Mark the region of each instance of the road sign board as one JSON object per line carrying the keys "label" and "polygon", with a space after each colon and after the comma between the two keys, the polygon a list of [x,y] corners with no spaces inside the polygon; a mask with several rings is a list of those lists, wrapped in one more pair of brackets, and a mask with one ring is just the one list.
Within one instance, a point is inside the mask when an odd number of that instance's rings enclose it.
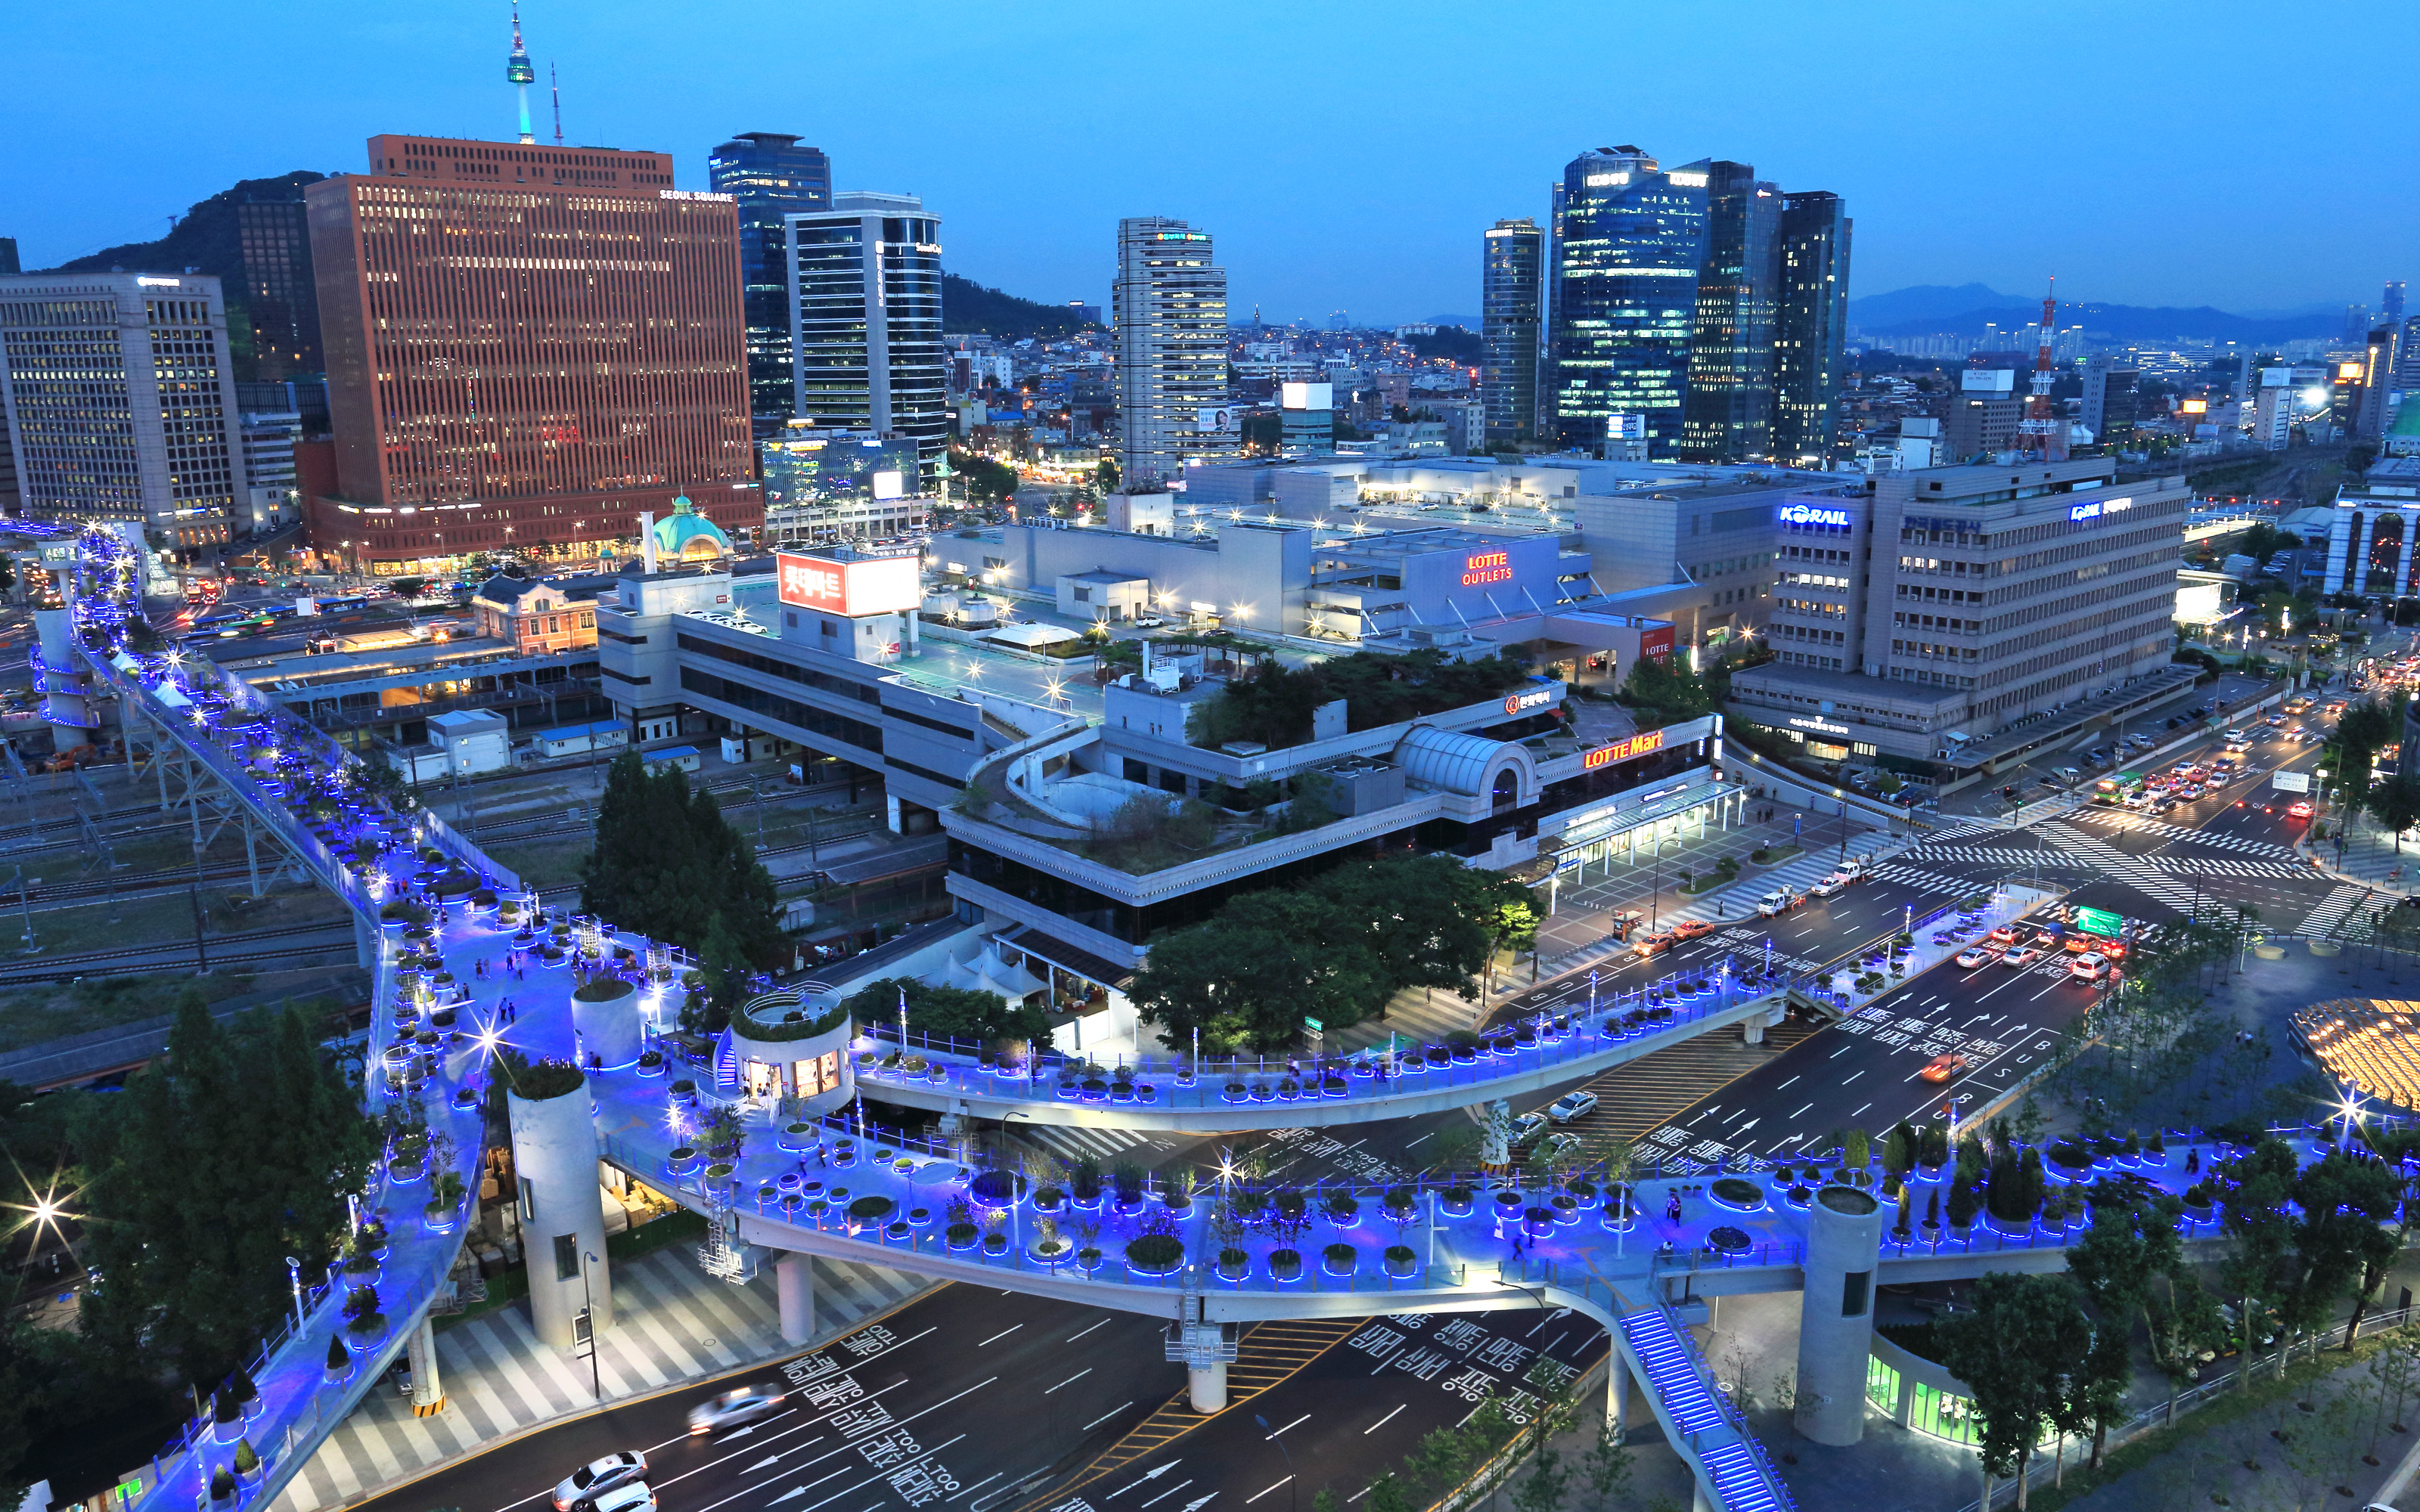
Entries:
{"label": "road sign board", "polygon": [[2087,907],[2079,907],[2076,912],[2076,925],[2082,932],[2111,937],[2120,935],[2123,928],[2123,919],[2120,915],[2103,910]]}
{"label": "road sign board", "polygon": [[2308,773],[2279,769],[2272,773],[2272,785],[2278,790],[2300,793],[2310,792],[2310,777]]}
{"label": "road sign board", "polygon": [[1324,1024],[1321,1020],[1306,1016],[1304,1020],[1304,1026],[1309,1031],[1316,1033],[1324,1031]]}

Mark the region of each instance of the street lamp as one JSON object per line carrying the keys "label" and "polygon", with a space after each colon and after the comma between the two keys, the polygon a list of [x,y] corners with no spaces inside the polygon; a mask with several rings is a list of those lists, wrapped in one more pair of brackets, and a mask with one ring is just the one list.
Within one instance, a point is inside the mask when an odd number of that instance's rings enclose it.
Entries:
{"label": "street lamp", "polygon": [[593,1252],[583,1252],[581,1273],[583,1288],[583,1316],[587,1324],[587,1342],[592,1369],[592,1396],[601,1402],[601,1385],[599,1378],[597,1356],[598,1341],[588,1269],[589,1265],[601,1263]]}

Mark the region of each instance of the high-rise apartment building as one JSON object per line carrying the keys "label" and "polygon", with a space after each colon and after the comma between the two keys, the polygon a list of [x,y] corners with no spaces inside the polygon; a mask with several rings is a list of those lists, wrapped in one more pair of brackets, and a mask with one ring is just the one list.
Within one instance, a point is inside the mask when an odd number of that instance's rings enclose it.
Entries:
{"label": "high-rise apartment building", "polygon": [[302,439],[303,422],[298,411],[245,412],[240,415],[240,434],[248,485],[244,505],[239,512],[236,529],[256,533],[277,529],[298,518],[300,509],[295,446]]}
{"label": "high-rise apartment building", "polygon": [[17,239],[9,237],[0,237],[0,276],[14,276],[22,271]]}
{"label": "high-rise apartment building", "polygon": [[282,381],[324,371],[316,283],[312,265],[305,206],[298,187],[287,199],[246,199],[235,206],[240,255],[240,288],[252,328],[252,359],[244,381]]}
{"label": "high-rise apartment building", "polygon": [[2406,282],[2399,281],[2387,281],[2384,286],[2381,308],[2381,322],[2400,323],[2405,316],[2406,298]]}
{"label": "high-rise apartment building", "polygon": [[1233,456],[1240,454],[1240,426],[1227,404],[1227,277],[1216,263],[1212,235],[1173,218],[1138,217],[1119,221],[1111,316],[1116,335],[1118,408],[1122,428],[1118,462],[1126,488],[1183,479],[1186,462]]}
{"label": "high-rise apartment building", "polygon": [[914,195],[849,192],[836,194],[829,209],[787,216],[794,415],[818,426],[911,440],[918,446],[920,477],[930,482],[943,459],[948,435],[947,370],[942,339],[941,253],[938,221]]}
{"label": "high-rise apartment building", "polygon": [[2350,347],[2358,347],[2364,343],[2370,328],[2369,310],[2365,303],[2353,303],[2347,306],[2345,312],[2342,337],[2343,344]]}
{"label": "high-rise apartment building", "polygon": [[1548,395],[1560,443],[1593,453],[1603,448],[1613,417],[1636,414],[1645,424],[1651,456],[1675,455],[1681,440],[1706,234],[1708,162],[1669,171],[1634,146],[1586,151],[1568,164],[1554,193],[1551,294],[1553,305]]}
{"label": "high-rise apartment building", "polygon": [[2139,417],[2138,371],[2121,366],[2111,354],[2096,353],[2086,358],[2083,367],[2080,423],[2102,445],[2115,445],[2132,432]]}
{"label": "high-rise apartment building", "polygon": [[1758,180],[1751,165],[1717,160],[1707,165],[1707,209],[1705,249],[1697,282],[1696,310],[1689,362],[1689,387],[1677,455],[1685,460],[1714,462],[1761,461],[1771,456],[1778,227],[1783,199],[1775,184]]}
{"label": "high-rise apartment building", "polygon": [[2359,365],[2360,395],[2350,414],[2350,435],[2355,441],[2376,443],[2383,435],[2391,414],[2390,402],[2398,365],[2398,350],[2401,334],[2400,322],[2379,325],[2366,333],[2363,358]]}
{"label": "high-rise apartment building", "polygon": [[554,547],[577,555],[634,538],[640,511],[668,516],[677,495],[728,532],[753,531],[763,515],[753,486],[736,206],[729,195],[675,191],[669,154],[380,134],[368,141],[370,173],[321,179],[305,189],[326,351],[337,490],[309,502],[315,546],[358,569],[395,573],[444,569],[469,551]]}
{"label": "high-rise apartment building", "polygon": [[1490,446],[1524,447],[1539,437],[1539,380],[1545,302],[1545,236],[1533,219],[1500,220],[1484,234],[1482,258],[1482,393],[1485,440]]}
{"label": "high-rise apartment building", "polygon": [[1776,238],[1776,309],[1774,324],[1772,458],[1791,466],[1816,466],[1840,454],[1836,428],[1845,355],[1853,223],[1839,195],[1821,191],[1784,194]]}
{"label": "high-rise apartment building", "polygon": [[231,516],[246,490],[223,288],[216,276],[61,272],[0,278],[0,402],[13,447],[24,513],[41,518],[140,521],[161,545],[190,548],[225,541]]}
{"label": "high-rise apartment building", "polygon": [[754,438],[760,442],[783,435],[795,397],[788,275],[787,216],[831,208],[830,160],[819,147],[799,147],[797,135],[759,131],[738,133],[714,149],[708,160],[709,184],[715,192],[731,194],[738,206],[751,407]]}

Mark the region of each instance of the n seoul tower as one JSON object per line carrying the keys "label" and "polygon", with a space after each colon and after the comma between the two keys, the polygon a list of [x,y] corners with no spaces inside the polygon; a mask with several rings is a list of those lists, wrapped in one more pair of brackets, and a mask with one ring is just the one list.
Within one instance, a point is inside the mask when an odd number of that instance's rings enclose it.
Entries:
{"label": "n seoul tower", "polygon": [[517,87],[519,101],[519,141],[523,144],[535,144],[527,91],[535,77],[534,67],[522,42],[516,2],[512,8],[513,43],[506,68],[507,80]]}

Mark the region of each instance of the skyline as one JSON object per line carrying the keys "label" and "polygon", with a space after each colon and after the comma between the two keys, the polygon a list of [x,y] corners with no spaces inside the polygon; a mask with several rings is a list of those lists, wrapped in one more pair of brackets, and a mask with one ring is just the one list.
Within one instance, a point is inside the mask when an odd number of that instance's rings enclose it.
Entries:
{"label": "skyline", "polygon": [[[1477,310],[1481,234],[1501,217],[1545,218],[1548,182],[1583,148],[1633,142],[1669,166],[1710,156],[1745,162],[1787,190],[1838,193],[1857,223],[1853,294],[1971,282],[2027,292],[2055,272],[2062,300],[2267,310],[2375,299],[2383,279],[2420,276],[2395,249],[2420,245],[2420,208],[2394,179],[2414,157],[2412,86],[2397,76],[2363,83],[2364,149],[2263,171],[2240,108],[2411,36],[2420,21],[2380,5],[2243,49],[2249,7],[2223,7],[2201,26],[2096,14],[2090,46],[2056,42],[2050,85],[2028,94],[2035,57],[1994,23],[1896,4],[1863,7],[1860,25],[1746,3],[1674,17],[1544,6],[1515,29],[1432,11],[1305,14],[1255,5],[1209,36],[1098,6],[1078,6],[1038,33],[1028,13],[926,4],[838,14],[811,33],[776,7],[749,2],[668,29],[625,0],[563,12],[540,3],[521,14],[533,59],[562,73],[566,143],[671,152],[680,188],[706,188],[706,153],[736,131],[790,131],[832,155],[836,188],[920,193],[943,220],[951,271],[1035,301],[1106,302],[1120,217],[1180,217],[1218,236],[1234,316],[1323,321],[1339,307],[1373,325]],[[29,15],[18,29],[20,70],[0,118],[46,149],[0,165],[0,235],[17,236],[28,269],[163,234],[170,214],[236,181],[300,169],[360,172],[365,138],[380,131],[509,141],[515,125],[506,6],[449,0],[411,25],[268,2],[230,35],[196,14],[116,6],[113,89],[145,108],[90,111],[91,13]],[[815,52],[811,72],[747,71],[736,38],[788,31]],[[1607,68],[1558,87],[1556,39],[1582,27],[1608,38]],[[890,60],[911,36],[925,49],[910,88]],[[1654,92],[1626,100],[1624,58],[1640,58]],[[271,106],[229,80],[278,80]],[[552,131],[543,93],[531,105],[541,142]],[[1144,72],[1181,54],[1187,77]]]}

